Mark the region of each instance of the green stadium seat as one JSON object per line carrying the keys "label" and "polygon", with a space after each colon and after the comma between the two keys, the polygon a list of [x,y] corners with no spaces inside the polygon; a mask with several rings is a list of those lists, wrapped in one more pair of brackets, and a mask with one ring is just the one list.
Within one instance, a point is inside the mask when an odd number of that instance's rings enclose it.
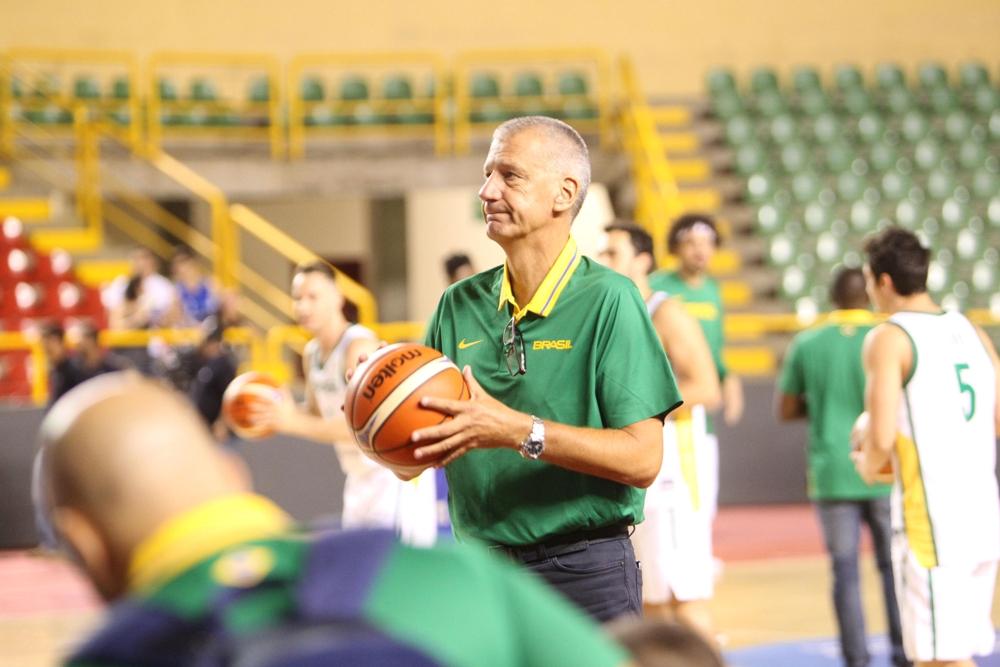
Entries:
{"label": "green stadium seat", "polygon": [[959,68],[959,80],[960,84],[963,88],[972,90],[984,86],[989,85],[989,77],[987,69],[982,63],[973,61],[964,63]]}
{"label": "green stadium seat", "polygon": [[872,168],[877,172],[883,172],[894,166],[899,156],[898,150],[896,146],[888,141],[882,140],[872,144],[868,152],[868,161]]}
{"label": "green stadium seat", "polygon": [[778,206],[772,203],[765,203],[758,208],[756,214],[756,227],[758,231],[765,235],[770,235],[783,230],[788,220],[788,211],[784,207]]}
{"label": "green stadium seat", "polygon": [[954,110],[945,116],[944,127],[944,135],[949,141],[957,143],[965,139],[970,136],[973,125],[972,120],[967,113],[961,110]]}
{"label": "green stadium seat", "polygon": [[771,138],[774,143],[781,145],[789,143],[798,138],[798,126],[794,117],[787,113],[782,113],[771,119],[769,125],[769,133]]}
{"label": "green stadium seat", "polygon": [[990,139],[994,141],[1000,140],[1000,110],[994,110],[990,115],[988,123],[988,131]]}
{"label": "green stadium seat", "polygon": [[61,89],[61,83],[58,76],[53,73],[43,73],[36,78],[35,82],[31,88],[31,96],[36,99],[48,99],[58,96]]}
{"label": "green stadium seat", "polygon": [[984,166],[990,154],[989,148],[981,142],[971,139],[967,139],[959,145],[957,156],[959,165],[965,169],[972,170]]}
{"label": "green stadium seat", "polygon": [[884,137],[886,129],[886,125],[881,115],[872,111],[867,111],[858,118],[856,128],[858,137],[862,142],[870,144],[880,140]]}
{"label": "green stadium seat", "polygon": [[368,83],[366,79],[357,75],[347,75],[341,79],[339,89],[339,98],[345,101],[359,101],[368,100],[370,96]]}
{"label": "green stadium seat", "polygon": [[852,203],[849,215],[849,220],[852,228],[859,232],[866,233],[875,230],[877,224],[879,219],[877,206],[861,199]]}
{"label": "green stadium seat", "polygon": [[24,85],[21,79],[17,78],[12,78],[10,84],[10,92],[11,96],[15,99],[22,99],[24,95]]}
{"label": "green stadium seat", "polygon": [[837,176],[836,188],[838,198],[842,201],[853,201],[861,197],[867,185],[865,177],[850,171],[846,171]]}
{"label": "green stadium seat", "polygon": [[835,208],[831,205],[822,203],[819,201],[812,201],[807,204],[803,212],[803,221],[807,230],[814,233],[829,230],[835,217]]}
{"label": "green stadium seat", "polygon": [[862,74],[859,68],[854,65],[842,65],[837,67],[834,76],[836,87],[843,92],[862,89],[864,88],[864,82]]}
{"label": "green stadium seat", "polygon": [[190,99],[201,102],[212,102],[217,101],[218,97],[217,91],[214,82],[202,77],[197,77],[191,81],[189,92]]}
{"label": "green stadium seat", "polygon": [[981,229],[974,229],[968,227],[959,231],[956,237],[955,244],[955,250],[957,257],[965,262],[973,261],[982,254],[983,246],[983,235]]}
{"label": "green stadium seat", "polygon": [[937,88],[928,92],[927,100],[928,106],[931,112],[937,115],[943,115],[955,109],[959,108],[960,102],[958,95],[950,88]]}
{"label": "green stadium seat", "polygon": [[710,70],[706,77],[706,82],[709,92],[714,96],[721,94],[728,94],[736,91],[736,87],[735,78],[731,70],[727,68],[715,68]]}
{"label": "green stadium seat", "polygon": [[925,63],[919,67],[918,76],[920,83],[922,87],[929,90],[939,88],[944,88],[948,87],[948,77],[946,69],[939,63]]}
{"label": "green stadium seat", "polygon": [[712,98],[712,112],[718,117],[722,119],[727,119],[746,112],[746,107],[742,98],[738,93],[734,92],[728,93],[720,93]]}
{"label": "green stadium seat", "polygon": [[171,79],[160,78],[157,83],[157,90],[160,101],[176,101],[179,97],[178,91],[175,83]]}
{"label": "green stadium seat", "polygon": [[737,115],[727,120],[725,124],[725,131],[727,142],[732,146],[738,146],[755,141],[755,126],[752,120],[748,117],[744,115]]}
{"label": "green stadium seat", "polygon": [[470,84],[470,95],[474,98],[494,98],[499,97],[500,93],[499,85],[497,77],[493,73],[479,72],[472,76]]}
{"label": "green stadium seat", "polygon": [[562,118],[569,120],[589,120],[596,119],[599,114],[597,107],[589,103],[586,99],[578,98],[569,98],[563,104],[559,113]]}
{"label": "green stadium seat", "polygon": [[941,164],[943,156],[943,150],[940,144],[933,138],[927,137],[918,141],[914,148],[914,161],[917,168],[923,171],[929,171],[937,167]]}
{"label": "green stadium seat", "polygon": [[1000,175],[984,167],[975,170],[972,177],[972,190],[975,197],[979,199],[986,200],[994,194],[1000,191]]}
{"label": "green stadium seat", "polygon": [[828,112],[831,108],[831,103],[826,93],[821,89],[801,91],[798,96],[798,108],[804,115],[811,116],[816,116]]}
{"label": "green stadium seat", "polygon": [[956,197],[950,197],[944,201],[941,207],[941,220],[944,226],[948,228],[955,229],[965,226],[969,216],[969,208],[968,203],[962,201]]}
{"label": "green stadium seat", "polygon": [[117,100],[126,100],[130,98],[131,92],[130,80],[126,77],[117,77],[112,82],[110,92],[110,97]]}
{"label": "green stadium seat", "polygon": [[790,300],[794,300],[804,296],[810,291],[811,286],[810,277],[805,270],[798,266],[793,265],[785,268],[782,272],[780,288],[781,295],[786,299]]}
{"label": "green stadium seat", "polygon": [[828,265],[833,264],[842,258],[846,248],[845,238],[830,231],[824,231],[817,237],[815,248],[816,257],[823,263]]}
{"label": "green stadium seat", "polygon": [[820,77],[817,69],[812,66],[797,66],[792,73],[792,81],[794,90],[800,94],[813,91],[821,91],[822,87]]}
{"label": "green stadium seat", "polygon": [[849,169],[856,156],[856,151],[851,144],[842,140],[836,141],[827,145],[824,152],[824,163],[827,170],[833,173],[840,173]]}
{"label": "green stadium seat", "polygon": [[736,150],[735,157],[735,167],[738,172],[744,174],[749,174],[760,171],[764,167],[766,160],[766,154],[763,148],[759,144],[753,143],[745,143]]}
{"label": "green stadium seat", "polygon": [[912,178],[909,174],[893,169],[884,173],[881,182],[881,189],[886,199],[893,201],[899,201],[907,196],[913,184]]}
{"label": "green stadium seat", "polygon": [[817,174],[810,171],[798,171],[792,178],[791,186],[792,194],[795,200],[801,203],[806,203],[816,198],[822,189],[822,180]]}
{"label": "green stadium seat", "polygon": [[874,101],[868,92],[862,88],[845,90],[841,96],[840,105],[842,112],[852,116],[858,116],[874,109]]}
{"label": "green stadium seat", "polygon": [[758,95],[762,93],[775,91],[779,91],[778,78],[774,69],[766,66],[754,68],[750,75],[750,88],[753,93]]}
{"label": "green stadium seat", "polygon": [[904,87],[898,87],[887,90],[883,99],[884,106],[889,113],[896,115],[902,114],[917,107],[917,103],[916,99],[911,91]]}
{"label": "green stadium seat", "polygon": [[777,186],[776,179],[771,175],[763,171],[759,171],[749,175],[746,186],[747,198],[751,203],[762,203],[770,200],[777,194]]}
{"label": "green stadium seat", "polygon": [[585,96],[589,94],[589,88],[586,75],[578,71],[567,71],[559,74],[557,82],[557,89],[560,96]]}
{"label": "green stadium seat", "polygon": [[781,267],[787,266],[793,263],[799,251],[799,239],[795,235],[784,233],[774,235],[768,243],[767,256],[768,261],[772,266]]}
{"label": "green stadium seat", "polygon": [[772,117],[786,112],[788,108],[785,98],[779,90],[765,90],[756,95],[754,101],[754,106],[757,112],[764,117]]}
{"label": "green stadium seat", "polygon": [[836,142],[841,140],[844,132],[842,124],[836,115],[829,112],[825,112],[816,117],[812,126],[812,133],[814,138],[818,143],[825,144]]}
{"label": "green stadium seat", "polygon": [[990,227],[996,229],[1000,229],[1000,195],[994,195],[990,200],[987,207],[987,221]]}
{"label": "green stadium seat", "polygon": [[[930,292],[936,296],[940,295],[948,290],[952,280],[951,261],[942,262],[937,256],[930,261],[928,268],[927,287]],[[945,256],[950,257],[950,254]]]}
{"label": "green stadium seat", "polygon": [[413,98],[412,84],[408,76],[400,74],[385,77],[382,83],[382,98],[389,100],[408,100]]}
{"label": "green stadium seat", "polygon": [[1000,92],[990,86],[981,86],[974,91],[972,98],[972,108],[980,114],[987,115],[1000,108]]}
{"label": "green stadium seat", "polygon": [[101,95],[99,85],[93,77],[86,75],[81,75],[74,80],[73,95],[76,99],[85,100],[99,99]]}
{"label": "green stadium seat", "polygon": [[802,141],[793,141],[783,146],[780,151],[780,163],[785,172],[790,174],[794,174],[808,167],[811,159],[811,153],[808,147]]}
{"label": "green stadium seat", "polygon": [[925,210],[923,203],[909,198],[905,198],[898,202],[895,211],[895,221],[901,226],[907,229],[914,230],[918,228],[925,218]]}
{"label": "green stadium seat", "polygon": [[876,83],[879,88],[883,90],[888,90],[902,88],[906,88],[905,74],[900,66],[894,63],[881,63],[876,66],[875,73]]}
{"label": "green stadium seat", "polygon": [[514,94],[519,97],[539,97],[543,95],[543,87],[541,78],[536,72],[521,72],[516,75],[514,83]]}
{"label": "green stadium seat", "polygon": [[251,103],[260,104],[266,103],[270,101],[270,80],[266,77],[258,77],[251,81],[248,92],[248,99]]}
{"label": "green stadium seat", "polygon": [[325,99],[326,96],[324,84],[320,78],[314,76],[310,76],[302,79],[299,86],[300,99],[305,102],[319,102]]}
{"label": "green stadium seat", "polygon": [[929,121],[920,111],[910,110],[903,114],[900,125],[900,131],[904,140],[911,143],[915,143],[927,136],[931,126]]}
{"label": "green stadium seat", "polygon": [[979,259],[973,263],[971,278],[971,286],[975,293],[988,295],[997,291],[997,286],[1000,285],[1000,269],[998,269],[998,263],[995,253],[992,256]]}
{"label": "green stadium seat", "polygon": [[953,195],[957,184],[957,180],[954,173],[950,171],[938,168],[931,171],[928,176],[927,183],[927,193],[931,199],[942,200],[947,198]]}
{"label": "green stadium seat", "polygon": [[470,121],[480,123],[498,123],[506,120],[510,117],[500,104],[493,102],[488,102],[483,104],[476,110],[470,113]]}

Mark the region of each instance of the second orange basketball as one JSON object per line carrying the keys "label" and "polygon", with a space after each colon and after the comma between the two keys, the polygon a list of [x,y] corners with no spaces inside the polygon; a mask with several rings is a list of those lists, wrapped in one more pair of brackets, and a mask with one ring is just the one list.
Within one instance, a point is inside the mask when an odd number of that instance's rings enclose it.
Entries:
{"label": "second orange basketball", "polygon": [[420,398],[427,396],[466,401],[471,395],[462,373],[453,362],[434,349],[416,343],[400,343],[380,349],[358,367],[347,387],[344,408],[346,419],[354,434],[357,444],[369,455],[392,466],[421,466],[435,462],[414,459],[414,446],[410,439],[413,431],[445,422],[451,417],[420,406]]}

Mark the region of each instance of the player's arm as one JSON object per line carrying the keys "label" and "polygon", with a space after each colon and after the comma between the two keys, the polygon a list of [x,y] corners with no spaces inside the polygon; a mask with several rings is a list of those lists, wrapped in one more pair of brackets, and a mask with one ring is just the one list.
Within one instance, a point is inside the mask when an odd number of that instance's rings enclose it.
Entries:
{"label": "player's arm", "polygon": [[723,413],[724,420],[727,425],[733,425],[737,423],[742,419],[745,405],[743,388],[742,383],[739,377],[733,373],[727,373],[722,381],[722,391]]}
{"label": "player's arm", "polygon": [[1000,433],[1000,358],[991,340],[984,330],[980,327],[976,325],[976,330],[990,358],[994,368],[994,373],[996,385],[994,410],[995,428],[998,433]]}
{"label": "player's arm", "polygon": [[808,417],[808,412],[806,400],[803,395],[795,395],[780,393],[778,397],[777,406],[777,415],[780,420],[785,421],[790,421]]}
{"label": "player's arm", "polygon": [[866,379],[865,402],[866,409],[870,416],[867,434],[861,438],[859,450],[852,455],[859,474],[866,482],[872,483],[880,479],[881,470],[890,460],[897,434],[897,420],[904,380],[912,365],[912,352],[909,339],[903,330],[892,324],[882,324],[871,330],[866,336],[863,349],[863,360]]}
{"label": "player's arm", "polygon": [[[649,418],[618,429],[599,429],[571,426],[545,420],[545,448],[540,460],[568,469],[638,487],[648,487],[658,474],[662,461],[662,422],[656,418]],[[420,402],[424,406],[455,417],[443,424],[414,431],[412,438],[414,443],[429,442],[435,443],[415,450],[416,457],[431,460],[441,455],[446,456],[439,465],[445,465],[476,448],[507,448],[517,451],[532,429],[531,415],[511,409],[487,394],[478,383],[468,366],[462,371],[471,391],[471,399],[464,401],[425,397]]]}
{"label": "player's arm", "polygon": [[777,387],[775,405],[777,418],[782,421],[790,421],[808,417],[808,407],[804,392],[804,381],[799,348],[799,339],[793,339],[784,359]]}
{"label": "player's arm", "polygon": [[653,315],[653,323],[676,376],[679,389],[686,403],[692,405],[704,405],[706,409],[713,410],[718,406],[721,396],[718,376],[708,343],[697,320],[687,312],[681,303],[672,299],[666,299]]}

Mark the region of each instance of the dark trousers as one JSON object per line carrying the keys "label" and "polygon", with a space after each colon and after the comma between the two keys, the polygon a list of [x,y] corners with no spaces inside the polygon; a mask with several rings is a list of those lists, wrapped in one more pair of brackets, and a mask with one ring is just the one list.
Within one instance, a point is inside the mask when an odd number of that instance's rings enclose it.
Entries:
{"label": "dark trousers", "polygon": [[902,636],[890,557],[891,527],[889,497],[858,501],[820,501],[816,504],[831,564],[833,579],[833,599],[838,624],[842,654],[846,667],[862,667],[870,663],[861,599],[858,555],[861,525],[867,524],[871,535],[885,602],[893,665],[908,665],[902,646]]}
{"label": "dark trousers", "polygon": [[599,622],[607,622],[625,614],[642,615],[642,587],[641,574],[630,539],[626,534],[616,537],[582,540],[563,545],[536,546],[525,549],[515,549],[499,547],[493,548],[507,555],[542,578],[574,604]]}

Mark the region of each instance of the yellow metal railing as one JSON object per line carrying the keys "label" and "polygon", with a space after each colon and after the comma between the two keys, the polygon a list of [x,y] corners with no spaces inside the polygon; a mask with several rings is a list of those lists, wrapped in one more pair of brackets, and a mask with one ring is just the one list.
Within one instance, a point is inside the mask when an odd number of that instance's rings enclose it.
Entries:
{"label": "yellow metal railing", "polygon": [[[30,133],[37,137],[53,138],[72,132],[77,108],[82,105],[91,119],[108,120],[113,132],[123,141],[137,147],[141,137],[141,113],[138,58],[132,52],[79,49],[11,48],[2,55],[3,73],[0,89],[0,111],[3,117],[0,132],[0,145],[10,150],[16,133]],[[104,95],[99,89],[81,97],[67,89],[48,89],[43,82],[56,73],[52,70],[75,71],[77,77],[85,77],[96,84],[98,78],[88,71],[96,68],[111,73],[127,85],[127,96]],[[20,97],[15,96],[15,88],[20,89]]]}
{"label": "yellow metal railing", "polygon": [[[462,52],[456,57],[454,72],[454,136],[455,152],[461,154],[469,152],[472,128],[487,126],[491,129],[501,117],[526,113],[552,113],[563,109],[554,109],[553,104],[565,104],[566,96],[543,92],[541,96],[516,95],[504,90],[505,86],[500,85],[499,97],[476,97],[471,89],[473,76],[487,71],[492,73],[511,72],[515,69],[529,67],[544,75],[543,67],[583,67],[590,73],[589,84],[593,88],[579,101],[586,106],[592,104],[597,117],[567,117],[568,121],[583,132],[597,130],[603,147],[610,147],[614,141],[611,65],[607,54],[599,49],[554,49],[512,50],[479,50]],[[497,105],[498,115],[480,120],[476,117],[482,113],[485,105]]]}
{"label": "yellow metal railing", "polygon": [[[272,156],[278,158],[285,154],[284,130],[281,116],[283,99],[280,86],[281,69],[277,58],[266,54],[244,53],[159,52],[150,56],[146,77],[145,93],[148,107],[147,118],[147,144],[154,152],[160,148],[165,137],[227,136],[268,142]],[[174,81],[168,78],[203,73],[208,69],[220,69],[242,73],[244,86],[254,77],[267,82],[267,100],[237,99],[231,95],[210,95],[211,99],[194,99],[193,95],[185,97],[179,94],[175,100],[161,96],[159,85],[161,80]],[[256,119],[263,119],[267,122],[259,125]]]}
{"label": "yellow metal railing", "polygon": [[[289,153],[292,158],[300,158],[304,155],[306,137],[332,134],[358,135],[376,132],[400,136],[433,136],[436,154],[443,155],[450,149],[450,136],[447,112],[447,77],[443,60],[438,54],[427,52],[374,52],[370,53],[325,53],[303,54],[292,59],[288,67]],[[302,85],[315,81],[318,86],[329,79],[319,78],[323,76],[360,76],[365,86],[375,83],[378,77],[405,76],[408,83],[418,76],[430,85],[430,94],[414,94],[390,99],[385,93],[369,94],[360,99],[345,99],[329,94],[318,100],[304,99]]]}
{"label": "yellow metal railing", "polygon": [[[635,215],[637,222],[645,227],[653,237],[655,249],[664,249],[667,231],[672,220],[684,212],[677,183],[657,128],[656,116],[646,102],[632,63],[628,58],[622,58],[620,68],[624,97],[621,113],[621,125],[623,145],[628,155],[637,198]],[[666,259],[660,254],[661,263]]]}

